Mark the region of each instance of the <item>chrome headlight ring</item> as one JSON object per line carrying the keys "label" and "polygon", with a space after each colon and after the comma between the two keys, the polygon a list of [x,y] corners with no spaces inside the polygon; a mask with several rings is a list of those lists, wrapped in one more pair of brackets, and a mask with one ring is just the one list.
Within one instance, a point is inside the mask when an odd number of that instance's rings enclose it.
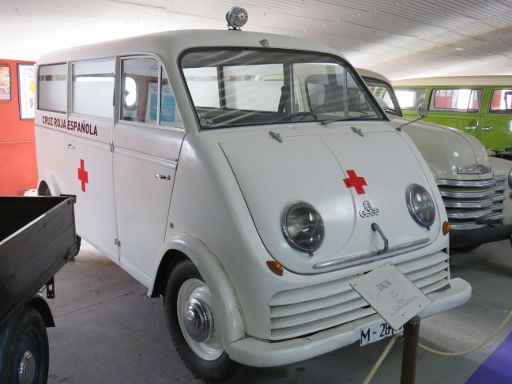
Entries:
{"label": "chrome headlight ring", "polygon": [[507,180],[509,188],[512,189],[512,169],[511,169],[508,174]]}
{"label": "chrome headlight ring", "polygon": [[429,192],[425,188],[418,184],[412,184],[407,187],[406,194],[406,203],[411,216],[417,224],[429,230],[435,220],[436,211],[434,202]]}
{"label": "chrome headlight ring", "polygon": [[283,212],[281,224],[284,236],[291,247],[300,251],[307,253],[312,256],[314,252],[322,245],[325,235],[323,220],[320,215],[312,205],[305,202],[296,202],[289,205]]}

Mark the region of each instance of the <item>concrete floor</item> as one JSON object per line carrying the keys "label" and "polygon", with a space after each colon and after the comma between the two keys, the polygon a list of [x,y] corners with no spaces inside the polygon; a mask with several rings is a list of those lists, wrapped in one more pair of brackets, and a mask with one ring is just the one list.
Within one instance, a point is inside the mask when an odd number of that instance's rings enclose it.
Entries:
{"label": "concrete floor", "polygon": [[[200,383],[187,370],[176,355],[167,332],[161,299],[147,299],[145,288],[89,245],[85,244],[74,262],[68,263],[56,276],[57,298],[50,301],[57,327],[49,330],[51,357],[49,383],[86,384]],[[467,349],[482,340],[498,326],[512,307],[510,296],[512,288],[512,252],[508,240],[480,247],[471,253],[455,254],[452,258],[452,275],[464,278],[473,285],[473,296],[470,302],[459,308],[424,320],[421,325],[421,340],[436,347],[457,350]],[[385,346],[385,341],[361,348],[355,345],[310,360],[287,366],[267,369],[247,368],[236,383],[284,383],[288,384],[309,383],[361,383]],[[463,357],[441,357],[420,351],[418,361],[417,384],[464,383],[486,358],[512,330],[511,323],[492,342],[481,350]],[[398,341],[372,383],[399,383],[402,341]]]}

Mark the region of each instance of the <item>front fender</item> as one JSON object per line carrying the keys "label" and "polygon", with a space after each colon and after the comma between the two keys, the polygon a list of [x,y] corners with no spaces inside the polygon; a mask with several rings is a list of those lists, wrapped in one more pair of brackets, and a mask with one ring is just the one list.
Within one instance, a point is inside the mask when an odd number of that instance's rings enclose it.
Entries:
{"label": "front fender", "polygon": [[208,286],[215,303],[215,307],[212,310],[216,324],[222,336],[223,342],[225,346],[233,342],[241,339],[245,337],[245,327],[239,303],[233,286],[218,259],[208,248],[204,243],[192,235],[185,233],[169,238],[163,245],[156,263],[153,270],[155,270],[149,290],[149,295],[151,296],[155,287],[159,267],[164,257],[170,251],[178,251],[186,255],[195,265]]}

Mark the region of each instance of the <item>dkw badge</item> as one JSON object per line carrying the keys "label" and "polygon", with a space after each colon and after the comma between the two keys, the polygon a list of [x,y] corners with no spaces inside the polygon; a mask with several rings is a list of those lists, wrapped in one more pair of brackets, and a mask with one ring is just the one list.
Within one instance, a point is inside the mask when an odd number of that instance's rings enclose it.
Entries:
{"label": "dkw badge", "polygon": [[359,215],[363,218],[371,217],[376,216],[380,214],[380,212],[379,208],[372,208],[372,207],[369,201],[364,201],[363,204],[364,209],[363,209],[359,211]]}

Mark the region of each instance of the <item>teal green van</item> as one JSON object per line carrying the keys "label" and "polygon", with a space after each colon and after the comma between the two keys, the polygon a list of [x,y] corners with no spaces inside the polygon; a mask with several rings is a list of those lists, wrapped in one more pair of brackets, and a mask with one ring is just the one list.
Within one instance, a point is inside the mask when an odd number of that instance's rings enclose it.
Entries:
{"label": "teal green van", "polygon": [[428,113],[424,120],[426,121],[459,129],[477,138],[489,149],[500,153],[506,157],[512,156],[512,76],[470,76],[466,77],[448,77],[409,79],[393,82],[397,97],[403,111],[404,117],[411,119],[417,118],[416,105],[419,100],[424,99],[428,107]]}

